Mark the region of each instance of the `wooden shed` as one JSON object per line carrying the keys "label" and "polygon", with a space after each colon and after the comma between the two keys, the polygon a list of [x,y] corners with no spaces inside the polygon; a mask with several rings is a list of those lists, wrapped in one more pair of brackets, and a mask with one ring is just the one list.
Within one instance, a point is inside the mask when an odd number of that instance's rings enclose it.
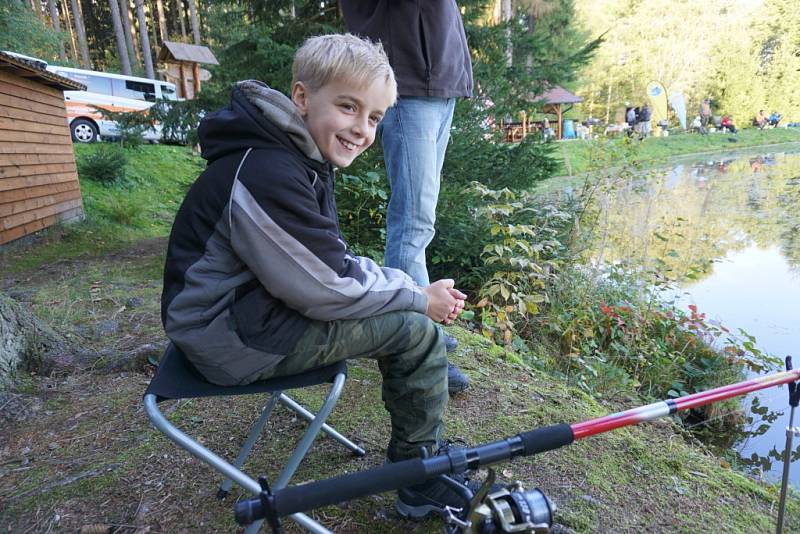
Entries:
{"label": "wooden shed", "polygon": [[164,41],[159,53],[158,59],[166,64],[166,69],[160,71],[168,81],[176,84],[178,96],[182,98],[192,99],[200,92],[201,82],[210,79],[210,73],[199,67],[200,64],[208,64],[219,65],[211,50],[204,46],[168,41]]}
{"label": "wooden shed", "polygon": [[59,222],[83,218],[82,200],[63,94],[63,90],[86,90],[84,85],[45,70],[46,64],[21,58],[0,52],[0,246]]}

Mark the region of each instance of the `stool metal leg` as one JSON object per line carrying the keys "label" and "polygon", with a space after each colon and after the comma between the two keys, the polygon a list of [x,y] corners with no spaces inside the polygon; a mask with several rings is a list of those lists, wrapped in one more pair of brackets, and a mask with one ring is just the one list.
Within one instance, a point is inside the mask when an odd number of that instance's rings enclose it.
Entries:
{"label": "stool metal leg", "polygon": [[275,484],[273,489],[280,489],[286,486],[305,455],[307,453],[338,400],[343,388],[346,377],[344,374],[338,374],[335,379],[328,396],[326,400],[316,416],[310,422],[309,427],[284,467]]}
{"label": "stool metal leg", "polygon": [[[259,495],[261,491],[259,483],[190,437],[167,420],[158,408],[155,395],[148,394],[144,396],[145,411],[153,425],[167,437],[196,457],[235,482],[254,495]],[[305,514],[299,513],[290,516],[294,521],[315,534],[334,534]],[[248,530],[254,526],[256,532],[260,526],[261,522],[256,522]]]}
{"label": "stool metal leg", "polygon": [[[359,457],[365,456],[366,452],[360,447],[326,423],[324,423],[321,430],[338,442],[353,452]],[[299,404],[285,394],[281,394],[280,398],[280,402],[303,417],[310,422],[314,420],[316,416]]]}
{"label": "stool metal leg", "polygon": [[[271,396],[269,401],[263,410],[259,419],[253,426],[236,460],[233,465],[237,468],[241,468],[270,417],[273,410],[282,392],[274,392]],[[226,497],[232,487],[233,481],[227,477],[221,485],[216,497],[221,499]]]}

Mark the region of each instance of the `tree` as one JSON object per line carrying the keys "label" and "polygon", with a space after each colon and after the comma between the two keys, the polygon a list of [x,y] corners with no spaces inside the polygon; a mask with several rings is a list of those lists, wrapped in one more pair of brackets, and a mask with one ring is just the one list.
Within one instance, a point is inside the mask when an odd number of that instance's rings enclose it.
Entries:
{"label": "tree", "polygon": [[159,34],[161,44],[168,39],[168,34],[166,21],[164,9],[163,0],[156,0],[157,9],[158,25]]}
{"label": "tree", "polygon": [[[51,18],[51,23],[53,28],[58,35],[61,31],[59,19],[59,15],[57,7],[55,0],[47,0],[47,3]],[[60,35],[59,36],[59,57],[61,61],[66,61],[66,56],[63,41]]]}
{"label": "tree", "polygon": [[147,24],[144,11],[143,0],[134,0],[137,16],[139,26],[139,30],[146,73],[147,77],[151,79],[155,79],[155,74],[153,66],[152,56],[147,28]]}
{"label": "tree", "polygon": [[128,51],[128,56],[132,66],[135,60],[138,69],[140,64],[139,51],[135,44],[133,36],[133,29],[128,1],[129,0],[119,0],[120,15],[126,44]]}
{"label": "tree", "polygon": [[132,71],[124,32],[118,4],[117,0],[109,0],[109,4],[111,12],[112,20],[116,42],[120,60],[122,72],[125,75],[131,75]]}
{"label": "tree", "polygon": [[82,16],[80,11],[80,7],[77,0],[70,0],[73,14],[73,19],[76,31],[81,65],[86,69],[90,69],[91,67],[89,56],[88,46],[86,38],[86,32]]}
{"label": "tree", "polygon": [[40,58],[50,60],[57,56],[58,52],[59,35],[42,20],[41,13],[37,14],[24,4],[16,2],[0,2],[0,49],[13,51]]}
{"label": "tree", "polygon": [[200,30],[197,11],[195,0],[187,0],[189,7],[191,19],[192,29],[194,44],[199,45],[201,44]]}
{"label": "tree", "polygon": [[181,34],[182,38],[185,39],[187,35],[186,32],[184,10],[182,0],[174,0],[174,17],[178,20]]}

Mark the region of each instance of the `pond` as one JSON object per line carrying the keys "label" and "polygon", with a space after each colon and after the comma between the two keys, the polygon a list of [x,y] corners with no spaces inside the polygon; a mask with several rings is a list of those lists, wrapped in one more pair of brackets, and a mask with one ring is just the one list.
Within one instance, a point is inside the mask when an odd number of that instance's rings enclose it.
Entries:
{"label": "pond", "polygon": [[[619,183],[597,196],[600,209],[598,238],[591,253],[594,261],[602,264],[625,261],[644,266],[655,266],[675,283],[670,295],[682,309],[694,305],[711,320],[718,321],[733,332],[744,331],[755,338],[758,350],[783,359],[787,355],[793,355],[795,368],[800,368],[800,145],[784,145],[778,151],[752,150],[675,160],[671,165]],[[735,439],[734,450],[740,464],[763,472],[771,480],[780,480],[786,428],[789,420],[788,393],[785,386],[755,393],[743,400],[747,421],[745,431]],[[790,480],[795,487],[800,487],[800,438],[795,438]],[[795,425],[800,425],[799,409],[795,417]]]}

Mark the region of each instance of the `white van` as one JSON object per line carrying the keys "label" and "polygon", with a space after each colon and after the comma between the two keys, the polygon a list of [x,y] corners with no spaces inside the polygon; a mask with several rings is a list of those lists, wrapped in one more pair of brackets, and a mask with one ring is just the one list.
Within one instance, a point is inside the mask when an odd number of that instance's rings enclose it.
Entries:
{"label": "white van", "polygon": [[[139,111],[148,109],[158,100],[178,100],[175,85],[164,81],[50,65],[46,69],[57,74],[74,80],[87,86],[87,91],[65,91],[64,95],[71,134],[75,142],[90,143],[95,141],[100,137],[119,137],[119,131],[116,123],[104,118],[97,108],[102,108],[114,112]],[[157,124],[143,133],[143,137],[147,140],[156,141],[161,139],[161,126]]]}

